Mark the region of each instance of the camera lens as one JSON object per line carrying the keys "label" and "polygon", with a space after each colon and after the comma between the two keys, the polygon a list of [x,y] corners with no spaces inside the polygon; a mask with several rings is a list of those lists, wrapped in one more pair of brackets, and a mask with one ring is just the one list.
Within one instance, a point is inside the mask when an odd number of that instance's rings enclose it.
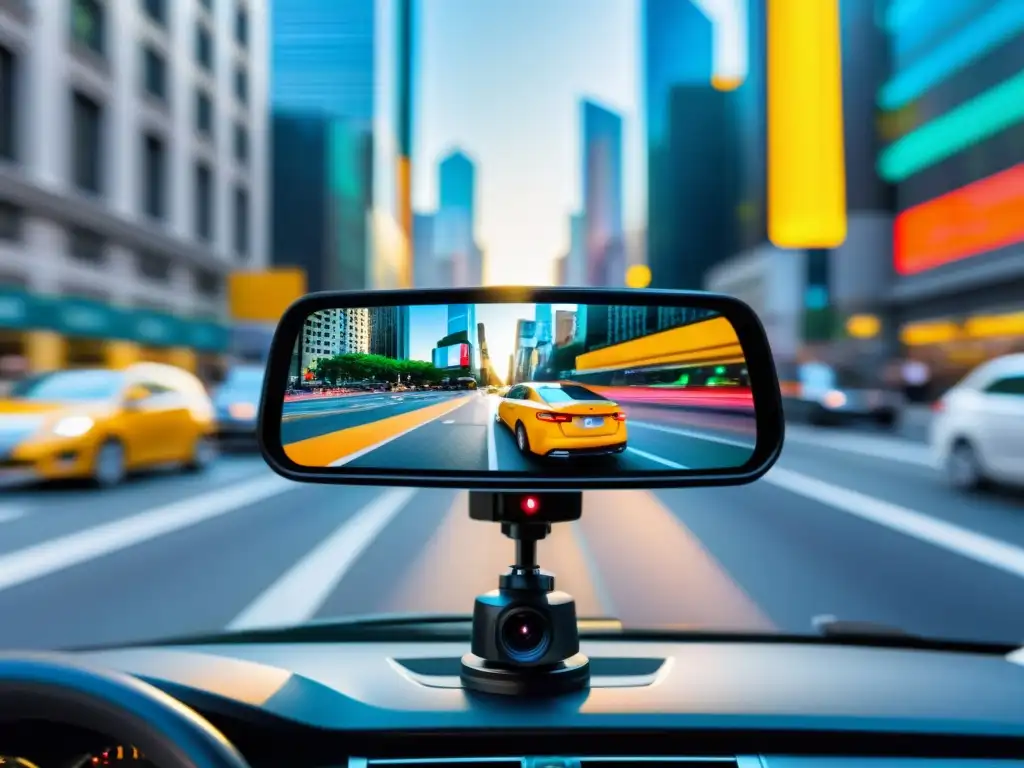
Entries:
{"label": "camera lens", "polygon": [[520,608],[509,611],[499,625],[499,640],[503,650],[512,659],[519,662],[534,661],[542,657],[549,647],[551,640],[550,624],[546,616],[536,610],[528,608]]}

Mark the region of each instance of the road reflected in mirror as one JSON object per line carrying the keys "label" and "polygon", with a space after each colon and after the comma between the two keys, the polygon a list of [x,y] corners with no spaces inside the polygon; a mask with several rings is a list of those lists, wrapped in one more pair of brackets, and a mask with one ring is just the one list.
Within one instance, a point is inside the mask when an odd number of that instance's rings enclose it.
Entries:
{"label": "road reflected in mirror", "polygon": [[569,477],[740,468],[750,460],[756,441],[755,404],[741,344],[729,320],[713,311],[693,307],[493,303],[326,309],[308,316],[294,345],[282,414],[281,437],[286,455],[299,466],[436,473],[492,472]]}

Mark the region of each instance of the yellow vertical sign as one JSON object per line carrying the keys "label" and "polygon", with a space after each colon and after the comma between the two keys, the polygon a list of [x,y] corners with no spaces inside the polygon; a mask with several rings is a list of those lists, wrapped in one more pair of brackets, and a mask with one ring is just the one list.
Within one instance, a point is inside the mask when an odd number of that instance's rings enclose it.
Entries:
{"label": "yellow vertical sign", "polygon": [[240,272],[233,273],[229,276],[228,287],[228,300],[231,319],[236,322],[277,323],[288,306],[306,293],[306,275],[303,269],[283,267],[262,271]]}
{"label": "yellow vertical sign", "polygon": [[414,252],[412,240],[412,205],[411,200],[412,194],[411,161],[409,157],[399,156],[397,164],[397,182],[396,187],[399,224],[405,239],[406,247],[406,252],[401,264],[400,287],[405,288],[413,288],[413,266]]}
{"label": "yellow vertical sign", "polygon": [[773,244],[782,248],[834,248],[844,242],[847,232],[839,0],[768,0],[768,81],[768,235]]}

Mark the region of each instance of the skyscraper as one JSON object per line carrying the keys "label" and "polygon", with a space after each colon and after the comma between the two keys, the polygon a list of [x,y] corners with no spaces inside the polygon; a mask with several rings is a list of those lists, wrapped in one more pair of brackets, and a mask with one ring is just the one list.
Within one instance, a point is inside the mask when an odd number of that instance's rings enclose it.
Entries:
{"label": "skyscraper", "polygon": [[716,91],[711,87],[713,28],[697,3],[672,0],[645,0],[643,25],[645,36],[645,79],[644,86],[648,147],[648,229],[646,249],[654,287],[700,289],[707,267],[732,255],[736,249],[736,213],[740,203],[739,121],[736,110],[737,94]]}
{"label": "skyscraper", "polygon": [[439,162],[439,209],[461,209],[467,212],[470,222],[473,222],[475,211],[475,166],[471,158],[461,150],[454,150]]}
{"label": "skyscraper", "polygon": [[421,288],[442,287],[439,283],[434,253],[435,215],[427,213],[415,213],[413,219],[413,243],[414,287]]}
{"label": "skyscraper", "polygon": [[401,360],[408,359],[409,355],[409,324],[410,318],[408,306],[387,306],[371,308],[369,312],[369,353]]}
{"label": "skyscraper", "polygon": [[309,290],[360,289],[368,286],[369,235],[366,218],[372,202],[372,137],[375,27],[374,0],[356,0],[326,5],[316,0],[290,0],[273,7],[271,52],[272,66],[272,257],[276,265],[300,266],[307,272]]}
{"label": "skyscraper", "polygon": [[584,100],[581,105],[582,155],[585,244],[584,284],[594,287],[619,285],[623,282],[625,270],[625,248],[623,232],[622,145],[622,119],[620,115],[589,100]]}
{"label": "skyscraper", "polygon": [[374,74],[374,0],[349,0],[327,4],[321,0],[288,0],[272,5],[272,104],[275,109],[353,119],[368,127],[373,116]]}
{"label": "skyscraper", "polygon": [[438,169],[438,209],[435,215],[434,240],[434,256],[439,263],[438,274],[439,285],[482,285],[482,254],[475,241],[475,197],[476,171],[474,161],[462,150],[455,150],[441,160]]}

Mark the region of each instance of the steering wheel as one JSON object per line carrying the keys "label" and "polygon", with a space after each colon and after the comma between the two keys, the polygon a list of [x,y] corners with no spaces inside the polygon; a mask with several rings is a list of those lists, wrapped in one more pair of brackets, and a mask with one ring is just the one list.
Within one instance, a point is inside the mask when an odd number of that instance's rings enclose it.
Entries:
{"label": "steering wheel", "polygon": [[77,659],[54,653],[0,653],[0,723],[28,719],[59,722],[101,733],[112,739],[137,746],[158,768],[250,768],[244,758],[217,729],[195,711],[153,686],[126,674],[94,667]]}

